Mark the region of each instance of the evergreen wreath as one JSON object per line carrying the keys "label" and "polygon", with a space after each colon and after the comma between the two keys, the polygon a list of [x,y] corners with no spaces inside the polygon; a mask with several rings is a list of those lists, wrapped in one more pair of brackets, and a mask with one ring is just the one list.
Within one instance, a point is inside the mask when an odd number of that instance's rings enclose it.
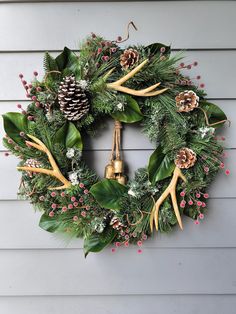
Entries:
{"label": "evergreen wreath", "polygon": [[[207,189],[220,168],[224,167],[222,160],[223,147],[216,137],[215,130],[227,121],[227,117],[219,107],[207,101],[203,84],[194,84],[193,80],[183,74],[183,70],[196,66],[197,62],[186,65],[182,62],[182,52],[171,56],[171,47],[159,43],[122,48],[118,45],[129,37],[129,31],[127,38],[110,41],[92,33],[82,44],[79,55],[66,47],[55,59],[46,51],[44,59],[45,76],[42,81],[38,80],[38,73],[34,71],[34,80],[30,83],[25,82],[23,74],[19,74],[27,96],[32,101],[22,113],[12,112],[3,115],[6,136],[3,140],[5,147],[21,160],[17,169],[22,171],[22,179],[19,192],[19,196],[30,200],[34,207],[42,212],[39,226],[50,232],[61,232],[71,236],[84,238],[84,250],[86,255],[90,252],[98,252],[111,243],[128,247],[131,242],[140,245],[152,234],[154,227],[161,232],[169,232],[177,223],[182,230],[181,214],[194,218],[196,225],[203,217],[206,209]],[[150,157],[147,167],[138,169],[129,181],[124,174],[121,145],[121,137],[122,123],[140,123],[144,132],[156,148]],[[94,171],[88,167],[83,157],[83,138],[98,133],[110,116],[115,120],[110,163],[106,166],[104,179],[100,179]]]}

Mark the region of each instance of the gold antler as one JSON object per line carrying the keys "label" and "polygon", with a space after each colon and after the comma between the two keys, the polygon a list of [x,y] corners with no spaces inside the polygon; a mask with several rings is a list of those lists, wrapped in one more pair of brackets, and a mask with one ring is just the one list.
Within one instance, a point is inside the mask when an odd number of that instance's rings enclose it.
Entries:
{"label": "gold antler", "polygon": [[[157,83],[147,88],[140,90],[136,90],[132,89],[122,86],[122,84],[129,80],[131,78],[137,73],[141,70],[148,61],[148,59],[146,59],[140,64],[127,74],[118,80],[114,82],[106,84],[107,88],[122,92],[128,94],[136,96],[140,96],[144,97],[155,96],[160,94],[166,91],[169,88],[165,88],[160,90],[152,91],[157,87],[162,83]],[[114,71],[114,67],[105,75],[105,79],[109,77],[109,75]]]}
{"label": "gold antler", "polygon": [[32,139],[35,143],[28,141],[26,141],[26,145],[33,147],[45,153],[48,157],[48,159],[52,167],[52,169],[37,168],[29,167],[17,167],[18,170],[34,172],[45,174],[56,178],[63,183],[63,186],[55,187],[49,187],[48,189],[58,190],[62,189],[66,189],[70,187],[71,183],[63,176],[54,159],[51,153],[48,149],[44,144],[44,143],[37,138],[31,135],[27,135],[28,137]]}
{"label": "gold antler", "polygon": [[186,178],[178,167],[176,167],[173,173],[173,176],[170,183],[166,189],[160,197],[156,202],[152,210],[150,218],[150,226],[152,233],[153,231],[153,224],[155,220],[155,226],[157,231],[158,229],[158,214],[160,206],[164,201],[167,197],[169,194],[171,197],[173,206],[175,214],[177,218],[177,220],[181,229],[183,229],[182,223],[178,207],[176,195],[176,186],[179,178],[181,178],[185,183],[187,180]]}

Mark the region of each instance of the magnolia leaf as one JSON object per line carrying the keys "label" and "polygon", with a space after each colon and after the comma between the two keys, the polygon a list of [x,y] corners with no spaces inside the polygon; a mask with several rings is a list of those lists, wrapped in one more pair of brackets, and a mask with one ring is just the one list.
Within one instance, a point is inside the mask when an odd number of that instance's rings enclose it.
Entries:
{"label": "magnolia leaf", "polygon": [[[171,51],[171,47],[169,46],[167,46],[161,43],[155,43],[151,44],[145,47],[145,51],[150,55],[152,56],[153,55],[159,56],[160,54],[164,55],[169,56]],[[161,53],[161,48],[165,47],[164,48],[166,49],[162,52]]]}
{"label": "magnolia leaf", "polygon": [[59,70],[60,71],[64,70],[66,68],[70,68],[73,64],[74,62],[78,60],[76,54],[69,49],[70,48],[65,47],[63,51],[60,55],[57,56],[55,60]]}
{"label": "magnolia leaf", "polygon": [[84,250],[85,258],[89,253],[90,252],[99,252],[107,246],[112,242],[116,235],[116,231],[112,228],[108,228],[104,230],[103,233],[94,233],[88,237],[84,239]]}
{"label": "magnolia leaf", "polygon": [[103,180],[93,185],[90,190],[91,193],[100,205],[101,206],[108,209],[121,209],[120,200],[124,193],[127,193],[128,189],[126,186],[122,185],[115,180],[107,179],[103,179]]}
{"label": "magnolia leaf", "polygon": [[[215,104],[203,101],[201,102],[200,103],[200,107],[205,111],[208,118],[209,124],[212,124],[225,120],[227,120],[227,117],[223,111],[216,105]],[[221,127],[224,123],[225,121],[224,122],[216,124],[211,126],[215,128]]]}
{"label": "magnolia leaf", "polygon": [[14,112],[10,112],[3,115],[4,124],[4,128],[7,135],[18,144],[21,146],[25,146],[25,140],[20,136],[20,132],[28,133],[28,128],[30,123],[34,123],[32,122],[27,120],[27,116],[23,114]]}
{"label": "magnolia leaf", "polygon": [[143,116],[138,105],[137,101],[130,96],[126,95],[126,103],[124,111],[116,111],[116,112],[111,114],[112,117],[116,120],[127,123],[133,123],[142,120]]}
{"label": "magnolia leaf", "polygon": [[40,227],[45,230],[52,233],[56,232],[57,230],[60,226],[61,222],[59,221],[57,216],[51,217],[44,213],[41,217],[39,224]]}
{"label": "magnolia leaf", "polygon": [[174,162],[170,160],[168,156],[163,153],[162,150],[161,146],[158,146],[157,148],[150,157],[149,162],[148,168],[149,176],[150,181],[154,184],[158,181],[162,180],[170,176],[173,172],[175,167]]}
{"label": "magnolia leaf", "polygon": [[56,132],[54,140],[54,143],[58,143],[65,146],[67,148],[77,148],[81,150],[83,149],[83,145],[81,135],[79,131],[76,127],[72,122],[67,122]]}

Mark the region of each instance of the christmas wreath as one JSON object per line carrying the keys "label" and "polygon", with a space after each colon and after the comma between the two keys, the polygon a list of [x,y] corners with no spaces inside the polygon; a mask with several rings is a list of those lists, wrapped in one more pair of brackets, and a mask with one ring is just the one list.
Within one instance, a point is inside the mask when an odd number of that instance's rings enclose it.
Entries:
{"label": "christmas wreath", "polygon": [[[192,78],[185,74],[185,70],[197,65],[197,61],[187,65],[182,62],[182,52],[171,56],[171,47],[158,43],[148,45],[128,46],[124,49],[118,44],[124,41],[120,36],[115,41],[107,40],[92,33],[81,45],[79,54],[65,48],[55,59],[46,51],[44,59],[45,76],[42,80],[38,80],[38,73],[34,71],[34,80],[28,84],[21,73],[20,77],[30,103],[25,111],[18,105],[22,112],[11,112],[3,115],[5,132],[4,145],[10,152],[21,159],[17,169],[22,171],[22,179],[19,191],[20,196],[30,200],[34,207],[42,212],[39,226],[50,232],[61,232],[71,236],[84,238],[84,250],[86,255],[90,252],[98,252],[112,242],[117,247],[121,245],[128,246],[131,242],[139,245],[151,235],[154,229],[168,233],[177,223],[182,230],[181,214],[194,218],[196,225],[203,217],[206,209],[207,189],[220,168],[224,167],[222,160],[223,149],[222,144],[215,135],[215,129],[222,126],[228,119],[219,107],[205,99],[204,85],[199,83],[200,77]],[[122,123],[139,123],[147,136],[155,147],[146,167],[137,170],[129,181],[124,174],[121,145]],[[110,159],[105,171],[105,178],[100,179],[94,171],[88,167],[83,156],[83,138],[97,134],[111,117],[115,120]]]}

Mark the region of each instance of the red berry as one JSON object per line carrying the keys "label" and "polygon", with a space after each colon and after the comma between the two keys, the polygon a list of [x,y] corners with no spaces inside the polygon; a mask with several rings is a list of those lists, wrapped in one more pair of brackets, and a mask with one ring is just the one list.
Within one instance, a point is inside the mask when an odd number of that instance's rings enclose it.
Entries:
{"label": "red berry", "polygon": [[73,221],[78,221],[78,216],[74,216],[73,219]]}
{"label": "red berry", "polygon": [[17,104],[17,108],[21,109],[22,107],[22,105],[21,104]]}
{"label": "red berry", "polygon": [[199,65],[198,64],[198,62],[196,61],[192,64],[195,66]]}
{"label": "red berry", "polygon": [[23,74],[21,73],[20,72],[19,76],[22,80],[23,77]]}
{"label": "red berry", "polygon": [[54,217],[54,212],[52,211],[50,211],[49,215],[50,217]]}
{"label": "red berry", "polygon": [[34,76],[38,76],[38,72],[36,71],[33,72]]}
{"label": "red berry", "polygon": [[203,195],[205,199],[209,198],[209,194],[207,193],[206,193]]}
{"label": "red berry", "polygon": [[183,197],[185,196],[185,192],[183,191],[181,191],[180,196]]}
{"label": "red berry", "polygon": [[117,39],[118,42],[122,41],[122,37],[120,36],[118,36]]}

